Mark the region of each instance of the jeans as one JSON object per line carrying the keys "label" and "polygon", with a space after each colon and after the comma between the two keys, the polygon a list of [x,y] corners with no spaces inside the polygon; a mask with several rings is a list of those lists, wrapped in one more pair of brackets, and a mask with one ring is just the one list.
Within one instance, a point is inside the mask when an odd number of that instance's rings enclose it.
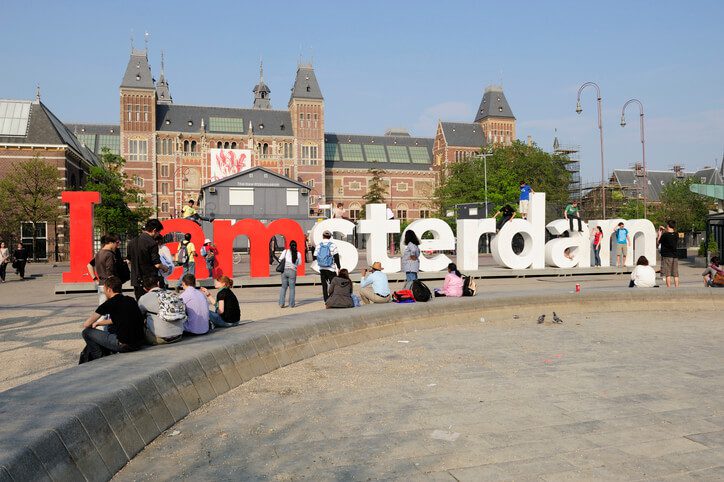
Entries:
{"label": "jeans", "polygon": [[417,277],[417,272],[406,272],[406,280],[404,285],[404,289],[411,289],[413,281],[417,280],[418,276]]}
{"label": "jeans", "polygon": [[279,299],[279,306],[282,307],[286,304],[285,303],[287,289],[288,287],[290,292],[289,299],[289,306],[294,308],[295,304],[295,289],[296,279],[297,275],[296,268],[293,269],[285,269],[281,276],[281,287]]}
{"label": "jeans", "polygon": [[230,327],[237,326],[240,322],[230,323],[226,322],[221,316],[221,315],[215,312],[211,311],[209,313],[209,319],[214,326],[215,327]]}
{"label": "jeans", "polygon": [[91,359],[96,359],[105,356],[102,349],[104,348],[114,353],[120,352],[122,348],[120,343],[118,341],[116,335],[90,327],[84,329],[82,332],[82,336],[88,347],[91,355]]}
{"label": "jeans", "polygon": [[206,262],[206,266],[209,273],[209,277],[214,278],[213,271],[214,263],[214,259],[208,260],[207,258]]}
{"label": "jeans", "polygon": [[5,281],[6,276],[6,272],[8,263],[0,263],[0,280]]}
{"label": "jeans", "polygon": [[579,216],[578,215],[574,216],[569,215],[568,217],[569,223],[570,231],[573,232],[574,226],[573,220],[576,219],[578,223],[578,231],[581,232],[582,230],[582,222]]}
{"label": "jeans", "polygon": [[179,287],[182,285],[182,281],[183,277],[187,274],[195,274],[195,263],[188,263],[185,265],[183,265],[183,272],[180,278],[179,278],[177,286]]}
{"label": "jeans", "polygon": [[329,297],[328,292],[329,285],[334,277],[336,276],[336,272],[325,269],[320,269],[320,273],[323,295],[325,303]]}
{"label": "jeans", "polygon": [[599,244],[598,246],[594,246],[593,250],[594,254],[594,266],[601,266],[601,261],[600,257],[601,245]]}

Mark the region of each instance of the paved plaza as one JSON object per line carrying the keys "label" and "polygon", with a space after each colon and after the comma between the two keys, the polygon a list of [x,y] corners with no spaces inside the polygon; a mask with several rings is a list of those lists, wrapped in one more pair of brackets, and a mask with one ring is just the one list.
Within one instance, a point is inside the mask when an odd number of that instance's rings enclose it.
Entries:
{"label": "paved plaza", "polygon": [[115,480],[450,480],[711,480],[724,478],[724,333],[720,314],[708,311],[623,314],[607,315],[605,306],[597,314],[577,316],[561,308],[562,325],[538,324],[532,319],[513,319],[494,323],[471,320],[470,324],[452,328],[425,330],[364,343],[322,354],[259,377],[220,397],[188,416],[151,444],[117,474]]}
{"label": "paved plaza", "polygon": [[[4,367],[0,374],[0,391],[34,380],[48,374],[77,364],[78,356],[84,345],[80,334],[83,320],[97,307],[97,295],[89,293],[56,295],[52,293],[55,285],[60,282],[60,273],[67,268],[41,264],[30,264],[27,271],[33,278],[26,281],[17,281],[13,274],[8,274],[8,282],[0,285],[0,363]],[[628,274],[591,276],[528,278],[510,278],[478,280],[479,296],[489,296],[548,292],[552,294],[572,292],[576,283],[580,283],[583,290],[601,290],[627,286]],[[275,317],[290,313],[291,309],[280,309],[277,304],[279,287],[256,287],[234,289],[240,301],[243,319],[256,320]],[[297,307],[293,309],[293,313],[306,313],[323,309],[320,286],[298,286],[297,291]],[[682,265],[682,286],[701,286],[701,269]],[[431,281],[427,284],[432,288],[441,286],[443,281]],[[392,284],[392,289],[401,289],[402,283]]]}

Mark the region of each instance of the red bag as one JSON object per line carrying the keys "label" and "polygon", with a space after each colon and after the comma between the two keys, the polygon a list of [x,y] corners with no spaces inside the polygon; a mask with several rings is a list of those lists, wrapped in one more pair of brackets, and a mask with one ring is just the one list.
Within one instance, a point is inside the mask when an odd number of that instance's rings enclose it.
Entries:
{"label": "red bag", "polygon": [[401,303],[411,303],[415,302],[415,300],[412,291],[408,289],[403,289],[405,290],[400,290],[393,293],[392,298],[394,302]]}

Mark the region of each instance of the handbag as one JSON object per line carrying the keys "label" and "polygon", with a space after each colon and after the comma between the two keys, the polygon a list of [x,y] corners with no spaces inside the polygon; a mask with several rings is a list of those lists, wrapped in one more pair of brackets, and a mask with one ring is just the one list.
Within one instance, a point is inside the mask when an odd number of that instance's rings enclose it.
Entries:
{"label": "handbag", "polygon": [[285,269],[286,259],[286,252],[282,252],[279,262],[275,270],[279,273],[283,273]]}

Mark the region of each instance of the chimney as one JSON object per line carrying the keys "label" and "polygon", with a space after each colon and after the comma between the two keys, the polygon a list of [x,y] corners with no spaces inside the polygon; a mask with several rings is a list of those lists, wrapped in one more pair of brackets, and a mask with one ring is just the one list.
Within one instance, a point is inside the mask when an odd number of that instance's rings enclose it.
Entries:
{"label": "chimney", "polygon": [[530,135],[527,136],[527,140],[526,142],[527,146],[532,146],[533,144],[532,136]]}

